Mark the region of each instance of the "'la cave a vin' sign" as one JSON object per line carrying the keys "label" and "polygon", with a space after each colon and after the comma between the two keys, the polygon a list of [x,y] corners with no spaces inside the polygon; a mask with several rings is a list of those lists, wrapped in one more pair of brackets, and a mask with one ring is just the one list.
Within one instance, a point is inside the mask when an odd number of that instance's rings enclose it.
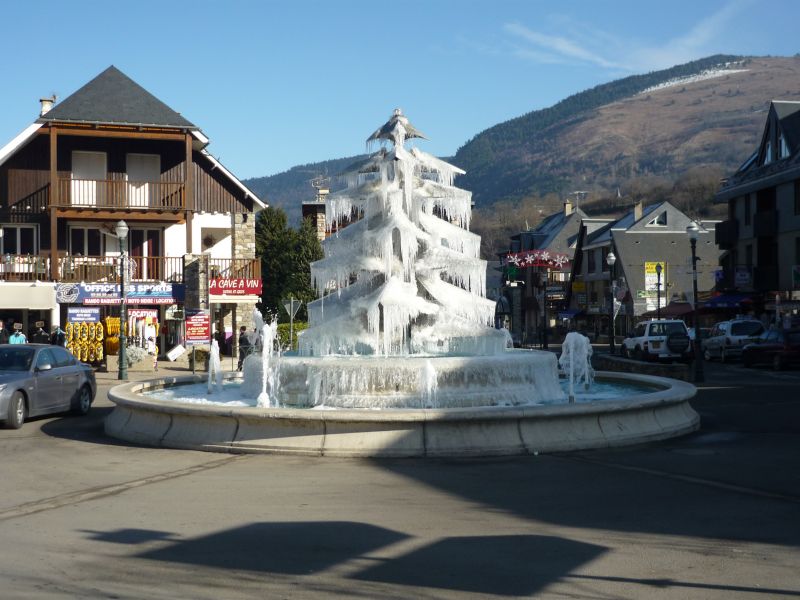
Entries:
{"label": "'la cave a vin' sign", "polygon": [[258,278],[215,278],[209,280],[209,291],[211,295],[226,295],[230,296],[249,295],[260,296],[262,292],[263,286],[262,279]]}

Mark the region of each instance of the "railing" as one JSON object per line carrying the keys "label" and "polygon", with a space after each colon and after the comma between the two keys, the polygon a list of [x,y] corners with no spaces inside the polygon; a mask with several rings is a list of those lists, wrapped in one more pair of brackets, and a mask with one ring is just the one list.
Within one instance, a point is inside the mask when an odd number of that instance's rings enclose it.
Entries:
{"label": "railing", "polygon": [[261,279],[261,263],[259,259],[237,259],[213,258],[209,258],[209,278],[230,278]]}
{"label": "railing", "polygon": [[179,182],[140,182],[121,180],[94,180],[61,178],[58,182],[58,200],[53,205],[58,207],[135,210],[180,210],[185,208],[184,184]]}
{"label": "railing", "polygon": [[48,257],[35,255],[18,255],[6,254],[0,256],[0,280],[5,281],[45,281],[50,279],[49,267],[50,261]]}
{"label": "railing", "polygon": [[[68,256],[59,259],[59,280],[65,282],[114,283],[118,281],[120,276],[119,267],[120,259],[116,256]],[[125,257],[130,269],[130,281],[162,281],[176,283],[183,283],[183,257],[135,257]]]}
{"label": "railing", "polygon": [[739,233],[738,220],[732,219],[715,224],[715,243],[723,250],[727,250],[733,248],[736,244]]}

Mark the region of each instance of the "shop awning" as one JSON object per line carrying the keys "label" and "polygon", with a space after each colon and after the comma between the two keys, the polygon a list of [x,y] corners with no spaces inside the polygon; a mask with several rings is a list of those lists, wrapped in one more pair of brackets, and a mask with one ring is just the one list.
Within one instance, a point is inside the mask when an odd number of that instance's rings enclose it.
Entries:
{"label": "shop awning", "polygon": [[660,311],[656,310],[648,311],[639,316],[645,318],[656,318],[660,315],[661,318],[680,318],[692,313],[693,308],[691,303],[687,302],[677,302],[673,301],[660,309]]}
{"label": "shop awning", "polygon": [[750,295],[744,294],[723,294],[712,298],[703,304],[703,308],[733,309],[740,308],[744,305],[752,304],[752,299]]}
{"label": "shop awning", "polygon": [[560,311],[557,313],[558,319],[571,319],[584,312],[582,309],[569,309],[564,311]]}
{"label": "shop awning", "polygon": [[26,284],[6,283],[2,285],[2,293],[0,293],[0,308],[5,309],[18,309],[25,308],[35,310],[51,310],[59,305],[56,304],[55,287],[51,284],[38,284],[34,283]]}

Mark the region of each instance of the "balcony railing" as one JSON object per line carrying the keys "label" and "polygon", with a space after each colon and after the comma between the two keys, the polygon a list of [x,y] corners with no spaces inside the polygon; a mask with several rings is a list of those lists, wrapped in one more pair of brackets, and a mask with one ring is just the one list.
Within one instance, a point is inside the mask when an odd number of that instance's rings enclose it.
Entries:
{"label": "balcony railing", "polygon": [[33,255],[18,255],[6,254],[0,256],[0,280],[5,281],[34,281],[38,280],[42,281],[49,280],[49,269],[50,261],[48,257]]}
{"label": "balcony railing", "polygon": [[52,205],[64,208],[84,208],[114,210],[180,210],[185,208],[184,184],[179,182],[139,182],[120,180],[94,180],[61,178],[58,182],[58,200]]}
{"label": "balcony railing", "polygon": [[733,248],[736,244],[739,233],[738,220],[732,219],[715,224],[715,241],[721,250],[727,250]]}
{"label": "balcony railing", "polygon": [[775,236],[778,231],[778,211],[760,211],[754,214],[753,223],[753,231],[755,237],[762,237]]}
{"label": "balcony railing", "polygon": [[[59,279],[64,282],[116,283],[120,276],[119,268],[120,264],[119,256],[68,256],[59,259]],[[176,283],[183,282],[183,257],[135,257],[128,257],[126,261],[129,265],[131,281],[162,281]]]}
{"label": "balcony railing", "polygon": [[261,279],[261,263],[259,259],[253,259],[209,258],[209,278],[230,278]]}

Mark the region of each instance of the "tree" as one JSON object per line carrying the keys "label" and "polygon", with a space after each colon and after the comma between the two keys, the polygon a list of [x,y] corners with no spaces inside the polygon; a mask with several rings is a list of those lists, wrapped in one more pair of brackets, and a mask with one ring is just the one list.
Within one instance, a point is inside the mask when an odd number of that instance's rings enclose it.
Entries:
{"label": "tree", "polygon": [[305,304],[316,297],[310,281],[310,263],[321,258],[323,253],[314,228],[310,221],[304,220],[299,230],[288,227],[286,213],[280,208],[270,206],[259,213],[256,222],[256,252],[261,259],[264,284],[261,300],[261,310],[278,315],[279,321],[286,322],[289,318],[282,306],[282,301],[292,295],[304,303],[296,317],[299,320],[306,320]]}

